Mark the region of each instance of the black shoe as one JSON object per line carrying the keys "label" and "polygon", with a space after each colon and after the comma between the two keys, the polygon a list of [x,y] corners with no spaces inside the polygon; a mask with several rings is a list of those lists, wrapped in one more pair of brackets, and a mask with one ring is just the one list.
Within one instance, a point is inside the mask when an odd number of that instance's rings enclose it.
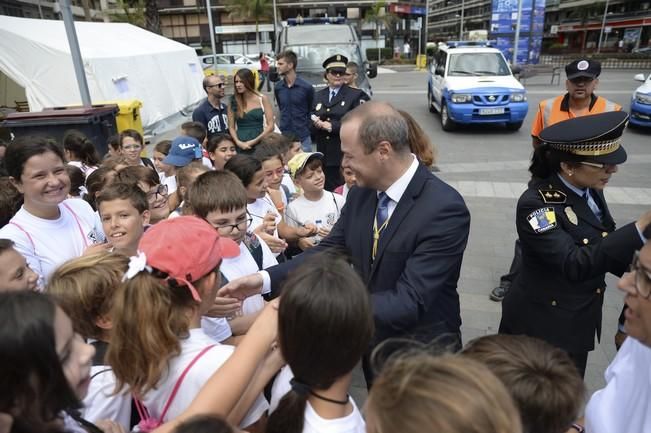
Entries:
{"label": "black shoe", "polygon": [[499,285],[493,289],[490,294],[489,297],[492,301],[499,302],[501,302],[504,298],[508,292],[510,287],[508,286]]}

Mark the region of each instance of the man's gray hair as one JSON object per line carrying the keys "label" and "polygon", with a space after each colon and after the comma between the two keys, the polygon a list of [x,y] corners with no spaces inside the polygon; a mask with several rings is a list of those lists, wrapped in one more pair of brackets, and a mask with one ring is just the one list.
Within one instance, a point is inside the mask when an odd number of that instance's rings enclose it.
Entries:
{"label": "man's gray hair", "polygon": [[389,142],[396,153],[407,153],[410,151],[408,130],[408,124],[400,113],[392,106],[385,102],[370,101],[359,106],[345,115],[342,119],[342,123],[352,120],[360,120],[359,133],[359,138],[364,147],[365,154],[368,154],[374,151],[379,143],[383,141]]}

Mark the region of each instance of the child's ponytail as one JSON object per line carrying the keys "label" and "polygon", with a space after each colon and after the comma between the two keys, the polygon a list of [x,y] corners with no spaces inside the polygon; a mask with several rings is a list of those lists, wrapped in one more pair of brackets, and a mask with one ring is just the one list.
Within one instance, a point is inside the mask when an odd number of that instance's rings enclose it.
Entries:
{"label": "child's ponytail", "polygon": [[117,391],[127,384],[136,395],[142,395],[155,386],[167,368],[169,359],[180,354],[179,338],[188,334],[189,324],[187,310],[197,305],[187,287],[178,285],[174,280],[167,279],[167,274],[155,270],[140,272],[126,281],[116,293],[112,311],[113,325],[107,359],[112,368],[117,380]]}
{"label": "child's ponytail", "polygon": [[269,418],[267,424],[266,433],[302,433],[304,425],[304,415],[310,390],[309,386],[293,378],[291,384],[292,388],[279,402],[277,408]]}

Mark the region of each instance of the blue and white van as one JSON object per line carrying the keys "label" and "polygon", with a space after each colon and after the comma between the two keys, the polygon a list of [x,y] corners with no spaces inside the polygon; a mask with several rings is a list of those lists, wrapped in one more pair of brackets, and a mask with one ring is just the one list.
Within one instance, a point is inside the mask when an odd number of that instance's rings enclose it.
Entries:
{"label": "blue and white van", "polygon": [[629,122],[633,125],[647,127],[651,127],[651,73],[645,78],[644,74],[636,74],[634,80],[644,83],[636,89],[632,96]]}
{"label": "blue and white van", "polygon": [[458,124],[483,123],[504,123],[509,130],[518,130],[522,125],[528,110],[526,91],[520,82],[514,77],[510,68],[502,54],[498,49],[490,47],[487,41],[483,43],[450,42],[439,47],[429,67],[428,94],[428,103],[430,111],[440,113],[442,128],[447,131],[453,130]]}

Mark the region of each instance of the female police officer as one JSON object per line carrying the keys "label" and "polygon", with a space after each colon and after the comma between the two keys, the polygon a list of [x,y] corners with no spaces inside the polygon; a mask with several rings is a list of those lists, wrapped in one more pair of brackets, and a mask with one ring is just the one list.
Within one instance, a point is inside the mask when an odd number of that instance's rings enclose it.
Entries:
{"label": "female police officer", "polygon": [[588,352],[594,349],[594,336],[600,337],[605,272],[621,275],[629,264],[634,251],[642,246],[644,240],[641,233],[651,221],[651,212],[647,212],[635,223],[631,223],[617,230],[604,198],[603,191],[611,176],[626,159],[626,152],[619,142],[627,121],[625,112],[610,112],[575,118],[549,126],[540,133],[542,144],[534,153],[530,170],[534,179],[518,201],[516,217],[517,232],[522,243],[523,268],[504,301],[499,332],[510,334],[524,334],[542,339],[567,351],[575,363],[580,373],[584,376]]}

